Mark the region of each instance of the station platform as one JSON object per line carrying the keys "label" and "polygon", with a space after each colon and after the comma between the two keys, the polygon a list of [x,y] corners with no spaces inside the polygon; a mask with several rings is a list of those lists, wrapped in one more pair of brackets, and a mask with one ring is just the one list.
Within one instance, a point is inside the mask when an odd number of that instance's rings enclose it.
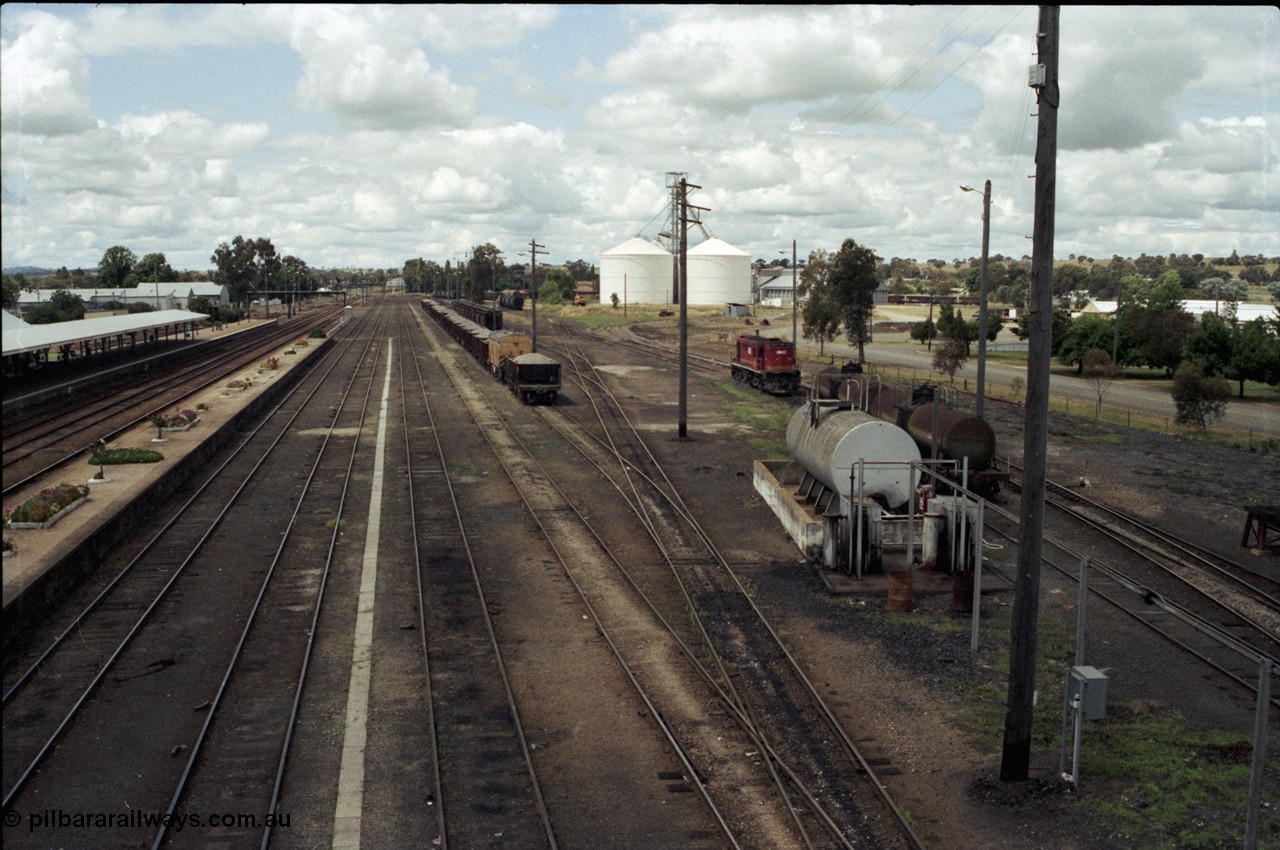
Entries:
{"label": "station platform", "polygon": [[[282,344],[279,351],[263,357],[276,357],[280,366],[270,371],[257,364],[182,402],[181,408],[200,409],[198,423],[186,431],[165,431],[163,442],[156,442],[158,428],[149,424],[140,425],[111,441],[107,447],[154,449],[165,456],[160,462],[104,466],[106,481],[94,481],[99,467],[88,465],[88,453],[57,468],[6,500],[5,509],[11,509],[45,489],[62,483],[90,486],[89,498],[47,528],[23,529],[4,527],[4,537],[14,548],[3,557],[3,590],[4,642],[5,646],[35,617],[64,597],[97,563],[118,538],[197,470],[204,460],[238,432],[241,420],[257,414],[301,375],[297,368],[331,344],[331,335],[300,348]],[[229,334],[244,330],[243,324],[204,334]],[[245,379],[252,385],[243,389],[231,389],[226,384]],[[291,347],[297,354],[284,355]]]}

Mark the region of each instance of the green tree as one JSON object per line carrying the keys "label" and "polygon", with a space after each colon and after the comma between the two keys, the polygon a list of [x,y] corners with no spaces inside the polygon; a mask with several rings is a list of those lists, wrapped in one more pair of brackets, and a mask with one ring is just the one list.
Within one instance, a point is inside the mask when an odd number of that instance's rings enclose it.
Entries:
{"label": "green tree", "polygon": [[1224,374],[1239,383],[1239,398],[1244,398],[1246,381],[1255,381],[1274,386],[1280,385],[1280,340],[1270,331],[1265,320],[1259,317],[1237,328],[1234,335],[1230,363]]}
{"label": "green tree", "polygon": [[805,301],[801,311],[802,333],[806,339],[816,339],[820,346],[820,353],[824,351],[825,343],[834,340],[838,334],[840,326],[840,312],[831,283],[832,257],[828,251],[819,249],[810,253],[806,266],[800,271],[798,283],[798,297]]}
{"label": "green tree", "polygon": [[213,281],[226,286],[232,303],[246,308],[254,293],[277,289],[276,282],[283,263],[270,239],[265,237],[247,240],[241,235],[237,235],[230,244],[224,242],[219,245],[211,257],[211,261],[216,268],[212,275]]}
{"label": "green tree", "polygon": [[86,313],[83,300],[80,296],[65,289],[60,289],[53,292],[48,301],[28,311],[26,319],[29,324],[49,324],[82,319]]}
{"label": "green tree", "polygon": [[593,265],[582,259],[579,259],[565,263],[565,269],[571,276],[574,281],[592,281],[596,280],[598,276]]}
{"label": "green tree", "polygon": [[576,293],[574,278],[564,268],[550,268],[538,289],[538,300],[547,304],[561,304],[573,298]]}
{"label": "green tree", "polygon": [[1110,352],[1113,346],[1116,319],[1095,314],[1084,314],[1070,321],[1069,329],[1059,342],[1054,352],[1055,357],[1063,364],[1076,366],[1077,372],[1082,374],[1085,369],[1085,358],[1088,352],[1095,349]]}
{"label": "green tree", "polygon": [[113,246],[106,250],[98,265],[98,284],[105,289],[122,288],[126,285],[126,281],[133,272],[138,260],[137,256],[130,250],[123,246]]}
{"label": "green tree", "polygon": [[1171,393],[1176,409],[1175,418],[1178,423],[1198,426],[1203,432],[1210,423],[1224,416],[1231,391],[1230,386],[1226,379],[1216,374],[1206,374],[1204,361],[1186,360],[1181,363],[1175,371]]}
{"label": "green tree", "polygon": [[491,243],[474,246],[467,268],[467,272],[464,278],[464,290],[463,297],[475,301],[482,300],[484,291],[497,288],[498,281],[504,275],[505,267],[499,249]]}
{"label": "green tree", "polygon": [[405,288],[407,292],[427,292],[428,275],[426,261],[422,258],[406,260],[401,273],[405,282]]}
{"label": "green tree", "polygon": [[19,297],[22,289],[22,285],[17,277],[9,275],[3,275],[3,307],[16,312]]}
{"label": "green tree", "polygon": [[1235,334],[1229,323],[1220,316],[1212,313],[1205,313],[1201,316],[1198,329],[1188,338],[1186,350],[1188,359],[1202,361],[1209,373],[1227,374],[1233,358],[1233,349],[1235,345]]}
{"label": "green tree", "polygon": [[172,282],[177,280],[178,275],[167,262],[164,253],[152,253],[146,255],[134,265],[128,281],[134,286],[144,282]]}
{"label": "green tree", "polygon": [[865,363],[865,345],[870,341],[872,312],[874,305],[874,294],[879,284],[877,273],[877,258],[871,249],[861,246],[851,238],[845,240],[833,258],[830,282],[848,342],[858,348],[858,363]]}

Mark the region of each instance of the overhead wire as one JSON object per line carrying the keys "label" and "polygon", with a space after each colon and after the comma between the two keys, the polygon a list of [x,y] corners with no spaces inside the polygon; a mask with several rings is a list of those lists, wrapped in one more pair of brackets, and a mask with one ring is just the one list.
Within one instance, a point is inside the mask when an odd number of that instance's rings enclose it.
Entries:
{"label": "overhead wire", "polygon": [[875,134],[867,139],[847,156],[820,174],[788,190],[787,194],[791,194],[820,180],[861,153],[867,146],[876,141],[927,99],[980,52],[986,48],[1022,11],[1022,7],[1018,7],[1012,15],[994,32],[985,41],[978,45],[958,64],[949,71],[930,89]]}

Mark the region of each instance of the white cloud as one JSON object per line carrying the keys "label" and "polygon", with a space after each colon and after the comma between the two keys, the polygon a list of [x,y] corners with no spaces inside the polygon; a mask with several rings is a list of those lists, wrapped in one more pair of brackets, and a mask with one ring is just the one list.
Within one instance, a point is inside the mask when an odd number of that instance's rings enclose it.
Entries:
{"label": "white cloud", "polygon": [[[714,234],[767,257],[797,238],[802,254],[852,236],[883,255],[950,258],[978,251],[980,210],[957,186],[994,180],[993,250],[1016,256],[1028,251],[1035,105],[1025,84],[1036,12],[1030,7],[706,6],[556,8],[536,6],[188,6],[3,7],[3,243],[6,263],[91,265],[112,244],[165,252],[173,263],[204,267],[218,241],[261,234],[315,265],[396,264],[413,255],[444,259],[488,239],[511,254],[533,237],[553,248],[553,258],[589,258],[642,230],[656,234],[667,197],[664,174],[687,171]],[[1278,253],[1280,189],[1280,15],[1274,9],[1176,8],[1156,17],[1136,8],[1063,7],[1057,252],[1102,255],[1163,251]],[[216,80],[189,103],[178,85],[157,96],[149,71],[198,80],[197,62],[220,59]],[[162,65],[134,60],[164,53]]]}
{"label": "white cloud", "polygon": [[74,26],[43,11],[26,11],[20,15],[23,31],[15,40],[0,43],[0,125],[5,131],[39,135],[55,135],[77,132],[92,125],[89,115],[89,100],[86,89],[88,66],[75,44]]}

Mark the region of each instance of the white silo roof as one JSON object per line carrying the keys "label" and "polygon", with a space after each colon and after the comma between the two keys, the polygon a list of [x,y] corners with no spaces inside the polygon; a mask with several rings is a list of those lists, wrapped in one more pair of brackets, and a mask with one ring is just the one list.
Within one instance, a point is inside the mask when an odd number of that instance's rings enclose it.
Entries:
{"label": "white silo roof", "polygon": [[718,238],[713,237],[704,241],[698,245],[688,250],[689,256],[709,256],[750,257],[747,253]]}
{"label": "white silo roof", "polygon": [[660,254],[670,258],[671,254],[663,246],[638,236],[632,238],[617,246],[602,253],[603,257],[626,255],[647,255]]}

